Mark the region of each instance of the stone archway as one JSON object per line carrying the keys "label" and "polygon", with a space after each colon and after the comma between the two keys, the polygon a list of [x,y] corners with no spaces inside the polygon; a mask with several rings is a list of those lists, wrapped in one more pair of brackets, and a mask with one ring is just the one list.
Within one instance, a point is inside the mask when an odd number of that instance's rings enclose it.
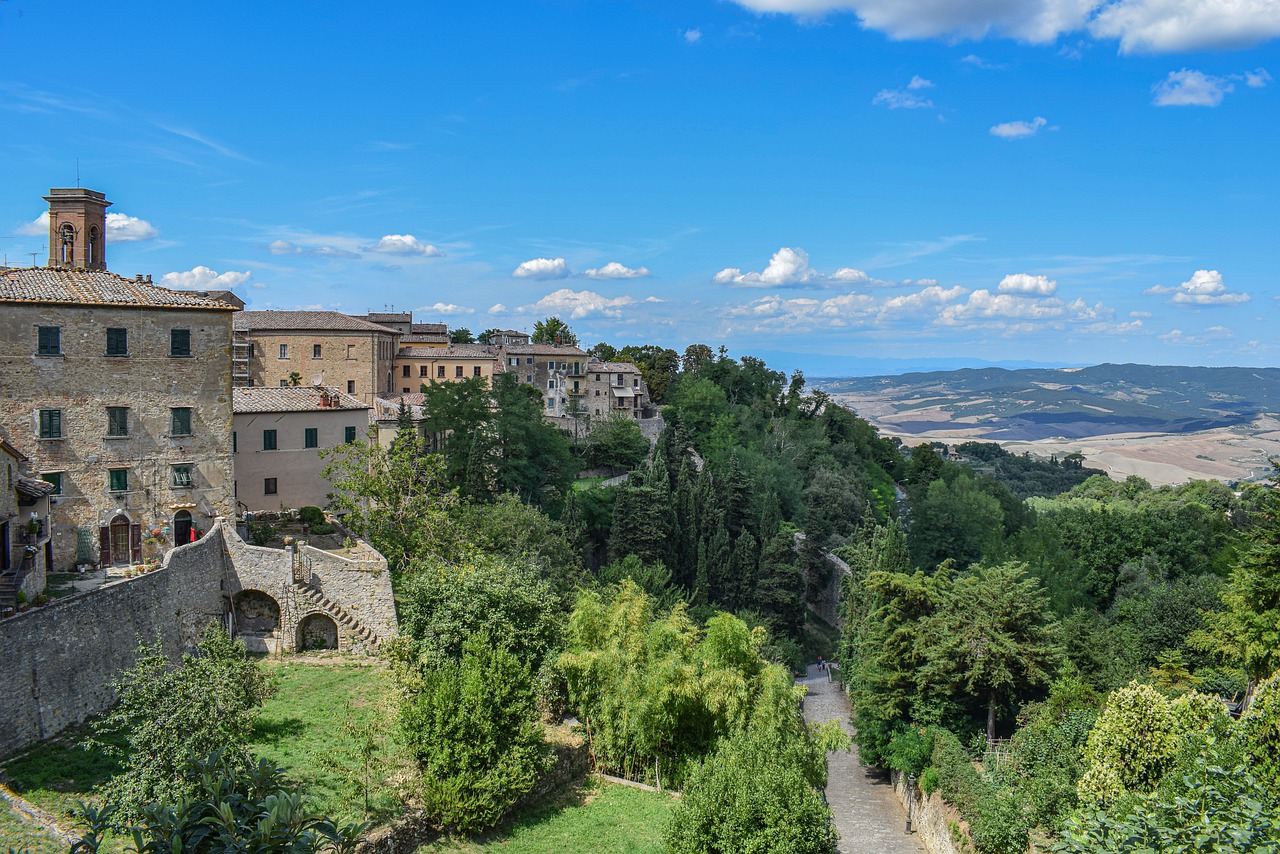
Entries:
{"label": "stone archway", "polygon": [[318,650],[337,650],[339,646],[338,624],[328,615],[316,612],[308,615],[299,622],[297,629],[296,650],[300,652]]}
{"label": "stone archway", "polygon": [[248,652],[262,652],[273,653],[278,651],[281,625],[281,608],[276,599],[263,591],[252,589],[245,589],[235,594],[232,604],[236,636],[243,641]]}

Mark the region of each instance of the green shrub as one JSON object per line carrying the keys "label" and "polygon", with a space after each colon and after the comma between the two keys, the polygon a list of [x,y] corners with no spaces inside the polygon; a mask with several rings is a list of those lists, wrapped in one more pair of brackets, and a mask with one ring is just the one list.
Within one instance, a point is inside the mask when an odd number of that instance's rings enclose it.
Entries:
{"label": "green shrub", "polygon": [[1029,817],[1015,789],[985,800],[981,803],[976,818],[970,822],[974,844],[980,854],[1026,854],[1029,842]]}
{"label": "green shrub", "polygon": [[889,768],[900,771],[905,774],[920,775],[930,764],[934,750],[935,741],[932,728],[904,726],[895,730],[891,736],[884,762]]}
{"label": "green shrub", "polygon": [[325,516],[323,510],[316,506],[305,506],[298,509],[297,516],[300,522],[309,526],[326,523]]}
{"label": "green shrub", "polygon": [[931,766],[923,772],[920,778],[920,788],[926,797],[937,791],[940,785],[938,773],[936,768]]}
{"label": "green shrub", "polygon": [[977,818],[980,806],[984,801],[995,797],[994,787],[981,777],[958,738],[947,729],[934,729],[934,749],[932,759],[942,797],[957,808],[965,819],[972,822]]}
{"label": "green shrub", "polygon": [[269,523],[252,521],[247,524],[249,536],[253,545],[260,546],[265,546],[277,536],[278,532],[276,528]]}

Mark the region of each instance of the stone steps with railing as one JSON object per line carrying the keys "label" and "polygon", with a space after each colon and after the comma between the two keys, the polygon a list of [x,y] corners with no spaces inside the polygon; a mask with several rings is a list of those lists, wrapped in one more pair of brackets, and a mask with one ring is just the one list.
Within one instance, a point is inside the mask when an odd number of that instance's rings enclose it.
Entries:
{"label": "stone steps with railing", "polygon": [[376,653],[382,641],[380,636],[361,622],[342,607],[308,584],[294,580],[293,584],[294,590],[308,601],[315,605],[334,620],[340,628],[344,628],[355,638],[368,646],[370,650]]}

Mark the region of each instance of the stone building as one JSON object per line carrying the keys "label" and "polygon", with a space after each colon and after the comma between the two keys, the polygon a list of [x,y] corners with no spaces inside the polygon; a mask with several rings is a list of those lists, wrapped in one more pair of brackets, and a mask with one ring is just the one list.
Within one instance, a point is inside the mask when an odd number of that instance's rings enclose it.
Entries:
{"label": "stone building", "polygon": [[[570,419],[580,410],[583,396],[581,384],[586,375],[586,368],[591,358],[585,351],[575,346],[544,344],[507,345],[500,349],[502,370],[514,374],[518,381],[537,387],[543,395],[544,417],[558,424]],[[574,380],[579,382],[579,392],[570,393]]]}
{"label": "stone building", "polygon": [[[583,407],[592,420],[620,415],[638,420],[656,415],[656,408],[649,403],[647,386],[644,382],[639,369],[630,363],[592,361],[586,368],[586,376],[582,381]],[[575,378],[571,394],[576,392],[579,383]]]}
{"label": "stone building", "polygon": [[192,292],[171,290],[152,284],[148,277],[125,278],[105,271],[105,198],[90,190],[51,190],[49,267],[0,270],[0,436],[25,456],[42,479],[54,485],[50,568],[63,569],[86,563],[122,564],[140,560],[143,531],[160,531],[159,538],[182,540],[194,528],[206,531],[214,518],[232,512],[231,405],[231,345],[233,305]]}
{"label": "stone building", "polygon": [[238,363],[236,385],[242,387],[296,385],[333,387],[371,405],[374,395],[395,391],[394,363],[399,344],[400,333],[391,328],[334,311],[269,311],[243,311],[236,316],[235,331]]}
{"label": "stone building", "polygon": [[0,491],[0,617],[11,615],[16,607],[19,593],[29,602],[45,590],[47,571],[51,568],[52,554],[50,546],[51,539],[50,500],[54,487],[51,483],[32,476],[29,472],[29,459],[6,442],[0,439],[0,463],[5,469]]}
{"label": "stone building", "polygon": [[401,346],[396,359],[395,371],[400,394],[419,393],[421,385],[439,382],[454,382],[475,377],[483,377],[489,385],[495,373],[502,370],[502,361],[497,348],[474,344],[451,344],[445,347]]}
{"label": "stone building", "polygon": [[332,484],[320,474],[327,464],[319,451],[345,443],[367,440],[372,406],[334,388],[309,386],[271,387],[234,388],[233,393],[233,436],[236,500],[240,510],[256,512],[326,505]]}

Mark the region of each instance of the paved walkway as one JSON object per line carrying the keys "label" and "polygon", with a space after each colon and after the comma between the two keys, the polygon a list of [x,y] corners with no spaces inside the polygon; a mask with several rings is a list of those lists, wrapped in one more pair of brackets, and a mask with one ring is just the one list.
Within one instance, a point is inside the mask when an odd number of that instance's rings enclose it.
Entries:
{"label": "paved walkway", "polygon": [[[840,837],[838,849],[842,854],[916,854],[924,850],[914,835],[905,835],[905,812],[884,775],[859,764],[855,746],[851,751],[828,754],[828,780],[826,796],[834,814],[835,824]],[[810,665],[806,677],[797,683],[809,687],[804,703],[805,719],[812,723],[838,718],[846,731],[850,731],[849,720],[850,710],[847,698],[836,683],[828,681],[827,673]]]}

